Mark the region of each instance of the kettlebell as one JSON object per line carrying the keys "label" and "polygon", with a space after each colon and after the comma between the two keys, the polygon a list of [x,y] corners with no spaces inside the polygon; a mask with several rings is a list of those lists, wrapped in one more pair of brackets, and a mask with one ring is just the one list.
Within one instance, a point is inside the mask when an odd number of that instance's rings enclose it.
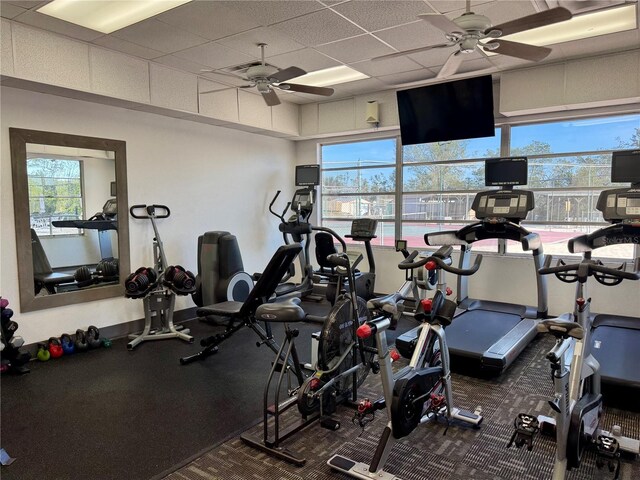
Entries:
{"label": "kettlebell", "polygon": [[112,346],[112,342],[111,340],[107,338],[103,338],[102,341],[102,343],[103,347],[108,348],[109,348]]}
{"label": "kettlebell", "polygon": [[38,343],[37,348],[38,348],[37,355],[36,355],[38,360],[44,362],[49,360],[51,356],[51,354],[48,349],[46,344],[44,343]]}
{"label": "kettlebell", "polygon": [[91,348],[99,348],[101,345],[100,333],[98,328],[94,326],[89,326],[86,333],[86,340],[88,344]]}
{"label": "kettlebell", "polygon": [[85,351],[87,350],[89,346],[87,341],[86,334],[83,329],[77,329],[75,336],[75,346],[78,351]]}
{"label": "kettlebell", "polygon": [[62,346],[59,339],[55,337],[51,337],[48,342],[48,345],[51,359],[52,358],[57,358],[61,357],[64,353]]}
{"label": "kettlebell", "polygon": [[75,351],[75,344],[72,338],[69,334],[65,333],[61,335],[60,339],[64,353],[64,354],[69,355],[74,353]]}

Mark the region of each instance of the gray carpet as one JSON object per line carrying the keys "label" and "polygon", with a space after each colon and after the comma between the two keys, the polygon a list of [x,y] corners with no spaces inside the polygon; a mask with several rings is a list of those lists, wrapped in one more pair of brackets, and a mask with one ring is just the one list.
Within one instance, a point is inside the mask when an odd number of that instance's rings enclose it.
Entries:
{"label": "gray carpet", "polygon": [[[486,380],[453,374],[454,401],[458,407],[472,410],[481,405],[485,419],[479,430],[452,424],[445,433],[445,424],[429,424],[421,426],[394,447],[385,470],[407,480],[441,479],[516,480],[534,480],[551,478],[555,448],[554,440],[540,435],[536,438],[532,452],[505,447],[512,433],[513,418],[521,412],[551,415],[547,402],[553,390],[549,375],[549,366],[543,355],[552,347],[552,338],[539,338],[528,347],[507,372],[498,378]],[[386,414],[382,410],[364,431],[352,423],[353,411],[342,407],[335,416],[341,423],[340,431],[329,431],[315,424],[288,441],[285,447],[304,456],[307,461],[305,467],[295,467],[247,446],[238,437],[226,442],[168,476],[167,480],[308,479],[332,479],[349,478],[330,469],[325,462],[336,452],[357,461],[369,462],[386,421]],[[605,407],[603,426],[622,425],[624,435],[640,438],[640,414]],[[579,470],[575,470],[568,475],[569,480],[614,478],[606,469],[596,470],[594,454],[587,453]],[[362,389],[362,396],[376,398],[381,395],[378,376],[370,375]],[[623,461],[620,479],[640,479],[640,460],[633,463]],[[259,436],[263,430],[260,425],[248,431]]]}

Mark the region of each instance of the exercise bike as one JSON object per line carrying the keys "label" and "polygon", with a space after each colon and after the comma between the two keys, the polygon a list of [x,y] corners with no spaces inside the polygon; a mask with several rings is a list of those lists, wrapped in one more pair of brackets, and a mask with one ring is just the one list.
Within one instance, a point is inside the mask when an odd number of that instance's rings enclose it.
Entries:
{"label": "exercise bike", "polygon": [[[267,380],[263,396],[263,434],[260,438],[249,434],[241,434],[241,439],[247,444],[277,458],[302,467],[306,461],[302,456],[283,447],[282,442],[318,420],[323,427],[332,430],[340,429],[340,423],[331,417],[339,404],[350,404],[355,407],[358,396],[357,391],[371,370],[378,372],[378,364],[374,361],[377,351],[372,340],[362,339],[356,335],[357,328],[371,319],[366,302],[357,296],[353,287],[355,268],[363,258],[361,252],[346,252],[329,255],[328,260],[346,280],[349,287],[347,292],[339,297],[327,317],[322,317],[323,327],[318,339],[318,358],[311,373],[297,389],[287,389],[288,399],[280,403],[281,388],[286,374],[292,371],[298,377],[303,375],[295,343],[298,331],[290,327],[289,323],[309,321],[309,316],[301,309],[299,298],[291,298],[285,301],[263,304],[256,309],[256,318],[270,322],[280,322],[284,324],[285,338],[276,356],[280,361],[274,363]],[[299,420],[282,429],[280,415],[295,405],[301,415]],[[273,417],[272,434],[269,420]],[[274,402],[270,403],[270,391]]]}
{"label": "exercise bike", "polygon": [[555,267],[550,267],[552,257],[547,257],[544,267],[538,271],[542,274],[555,274],[558,279],[566,283],[577,283],[574,314],[542,321],[538,326],[538,332],[552,334],[556,339],[556,344],[545,357],[550,361],[555,394],[549,405],[555,413],[555,419],[521,413],[514,420],[515,430],[507,446],[515,445],[518,449],[526,445],[528,450],[532,450],[534,437],[540,431],[555,431],[556,441],[556,455],[552,479],[561,480],[565,478],[567,470],[578,468],[587,447],[594,447],[597,455],[596,466],[601,469],[606,464],[617,480],[619,474],[621,453],[626,452],[635,455],[640,454],[640,441],[622,436],[620,426],[614,426],[612,432],[605,431],[599,425],[602,409],[599,363],[592,355],[590,300],[587,296],[586,284],[589,277],[594,277],[601,285],[616,286],[624,280],[640,280],[640,259],[636,259],[635,272],[624,271],[625,263],[616,268],[605,267],[602,263],[591,258],[591,252],[585,252],[582,262],[575,264],[565,264],[561,259]]}
{"label": "exercise bike", "polygon": [[446,298],[448,292],[445,280],[445,272],[461,275],[470,275],[478,271],[483,256],[478,255],[473,266],[468,269],[461,269],[451,266],[452,246],[444,246],[430,256],[417,258],[419,254],[416,250],[399,264],[399,268],[406,270],[424,267],[431,271],[436,270],[438,289],[432,298],[419,301],[414,318],[423,323],[408,367],[403,368],[394,378],[391,363],[400,358],[399,354],[388,350],[385,331],[393,326],[392,308],[379,308],[380,316],[358,328],[357,333],[360,338],[365,339],[375,336],[385,401],[378,401],[368,404],[362,411],[363,415],[386,407],[389,420],[379,441],[370,464],[355,461],[340,455],[334,455],[327,462],[330,467],[355,478],[367,480],[399,480],[397,476],[383,470],[393,446],[398,440],[410,434],[420,424],[443,417],[447,420],[457,420],[478,428],[482,421],[479,408],[471,412],[454,407],[448,351],[444,329],[451,323],[456,309],[456,303]]}

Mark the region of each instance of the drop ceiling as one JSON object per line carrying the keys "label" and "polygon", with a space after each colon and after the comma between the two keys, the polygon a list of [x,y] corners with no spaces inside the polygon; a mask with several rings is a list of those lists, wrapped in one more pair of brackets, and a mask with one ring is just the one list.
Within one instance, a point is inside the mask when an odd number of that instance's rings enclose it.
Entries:
{"label": "drop ceiling", "polygon": [[[399,85],[432,82],[450,53],[451,49],[441,49],[372,63],[371,58],[394,52],[444,42],[444,34],[416,17],[422,13],[441,13],[452,19],[462,14],[465,8],[465,0],[358,0],[336,1],[320,0],[248,1],[197,0],[107,35],[39,13],[36,9],[49,2],[1,0],[1,17],[203,76],[220,84],[222,88],[246,83],[227,76],[200,73],[202,69],[226,69],[257,60],[259,42],[268,43],[266,61],[280,68],[295,65],[309,71],[345,64],[370,76],[366,79],[335,86],[334,99],[393,88]],[[474,12],[488,16],[494,25],[562,5],[576,14],[635,2],[616,0],[574,1],[566,0],[472,0],[471,5]],[[640,32],[636,29],[553,45],[553,51],[543,63],[557,62],[565,59],[640,48]],[[476,52],[466,56],[458,74],[464,75],[470,72],[495,73],[525,66],[530,62],[515,58]],[[283,100],[299,104],[326,100],[321,97],[296,93],[281,94]]]}

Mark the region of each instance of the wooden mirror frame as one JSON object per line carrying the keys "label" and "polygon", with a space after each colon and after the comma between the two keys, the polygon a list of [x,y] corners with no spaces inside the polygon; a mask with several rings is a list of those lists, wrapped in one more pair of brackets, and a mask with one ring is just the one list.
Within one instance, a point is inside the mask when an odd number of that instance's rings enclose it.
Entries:
{"label": "wooden mirror frame", "polygon": [[[21,313],[87,302],[124,295],[124,281],[130,270],[130,265],[126,160],[126,142],[115,140],[16,128],[9,128],[11,155],[14,210],[20,301]],[[115,167],[117,196],[119,284],[42,296],[35,295],[28,193],[28,182],[26,144],[37,144],[110,151],[115,152]]]}

